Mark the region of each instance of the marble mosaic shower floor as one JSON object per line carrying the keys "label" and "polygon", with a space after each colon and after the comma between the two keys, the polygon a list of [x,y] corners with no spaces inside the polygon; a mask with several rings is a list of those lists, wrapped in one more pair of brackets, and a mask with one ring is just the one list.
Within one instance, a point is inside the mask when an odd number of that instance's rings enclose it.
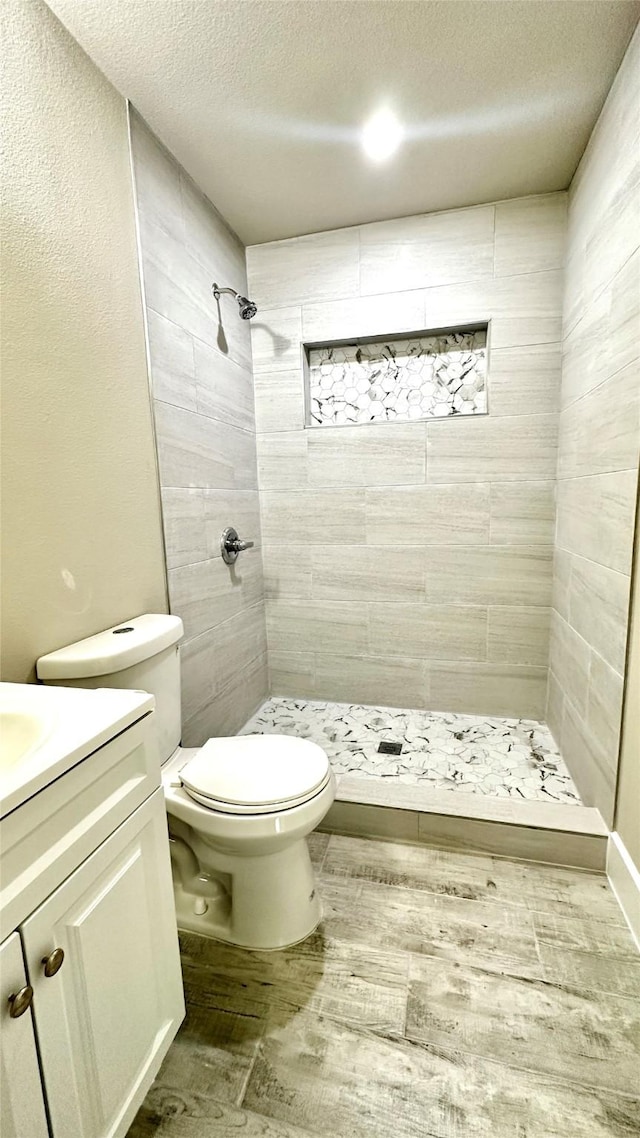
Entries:
{"label": "marble mosaic shower floor", "polygon": [[[324,748],[337,776],[396,780],[405,784],[429,784],[436,790],[458,790],[497,797],[552,801],[568,804],[581,804],[581,799],[546,725],[534,720],[399,709],[274,697],[268,699],[244,727],[240,734],[288,734],[312,740]],[[378,753],[380,743],[401,744],[400,755]]]}

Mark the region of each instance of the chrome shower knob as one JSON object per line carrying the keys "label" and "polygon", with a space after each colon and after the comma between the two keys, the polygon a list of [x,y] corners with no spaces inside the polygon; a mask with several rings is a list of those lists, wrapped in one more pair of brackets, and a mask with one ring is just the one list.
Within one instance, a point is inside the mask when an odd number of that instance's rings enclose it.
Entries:
{"label": "chrome shower knob", "polygon": [[254,542],[241,539],[234,527],[228,527],[222,532],[220,544],[222,557],[227,564],[234,564],[238,557],[239,553],[254,546]]}

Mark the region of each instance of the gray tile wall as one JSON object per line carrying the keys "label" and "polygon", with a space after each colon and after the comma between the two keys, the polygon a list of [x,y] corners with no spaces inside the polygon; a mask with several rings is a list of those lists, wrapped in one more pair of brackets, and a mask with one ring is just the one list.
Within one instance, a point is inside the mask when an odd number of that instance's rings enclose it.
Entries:
{"label": "gray tile wall", "polygon": [[569,196],[568,235],[557,494],[558,502],[547,716],[585,803],[597,806],[608,822],[612,823],[618,758],[640,436],[640,67],[640,33],[636,32],[573,182]]}
{"label": "gray tile wall", "polygon": [[[260,307],[252,329],[271,686],[274,693],[383,704],[538,717],[544,713],[550,611],[561,350],[561,315],[567,195],[555,194],[439,214],[402,219],[248,248],[249,291]],[[489,416],[485,418],[305,430],[300,342],[406,332],[490,321]]]}
{"label": "gray tile wall", "polygon": [[[247,294],[244,247],[209,203],[134,112],[131,119],[132,145],[140,229],[140,238],[171,609],[184,620],[185,636],[182,652],[183,696],[183,744],[199,746],[211,735],[234,734],[263,700],[267,691],[265,611],[257,482],[254,403],[249,326],[239,318],[234,298],[222,297],[219,314],[210,290],[213,280]],[[220,557],[219,538],[224,527],[232,523],[243,537],[256,541],[256,548],[243,554],[232,568]]]}

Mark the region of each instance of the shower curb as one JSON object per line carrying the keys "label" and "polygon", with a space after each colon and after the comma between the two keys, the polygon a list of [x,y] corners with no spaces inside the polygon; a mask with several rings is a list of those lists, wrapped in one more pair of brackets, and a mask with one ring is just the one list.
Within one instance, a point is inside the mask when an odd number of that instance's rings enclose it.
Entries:
{"label": "shower curb", "polygon": [[433,791],[412,785],[390,785],[386,780],[345,777],[339,779],[336,799],[320,828],[325,832],[395,841],[461,852],[479,853],[605,872],[609,831],[598,810],[591,807],[532,801],[492,799],[488,796],[452,791]]}

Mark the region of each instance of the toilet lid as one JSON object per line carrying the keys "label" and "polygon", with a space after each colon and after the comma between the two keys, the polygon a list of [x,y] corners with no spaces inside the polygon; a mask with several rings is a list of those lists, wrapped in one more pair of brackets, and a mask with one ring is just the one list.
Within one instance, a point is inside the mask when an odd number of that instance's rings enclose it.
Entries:
{"label": "toilet lid", "polygon": [[192,797],[213,809],[239,813],[256,813],[273,811],[277,807],[290,808],[309,799],[326,785],[330,777],[329,761],[323,749],[311,741],[283,735],[248,735],[210,739],[182,769],[180,775],[184,788]]}

